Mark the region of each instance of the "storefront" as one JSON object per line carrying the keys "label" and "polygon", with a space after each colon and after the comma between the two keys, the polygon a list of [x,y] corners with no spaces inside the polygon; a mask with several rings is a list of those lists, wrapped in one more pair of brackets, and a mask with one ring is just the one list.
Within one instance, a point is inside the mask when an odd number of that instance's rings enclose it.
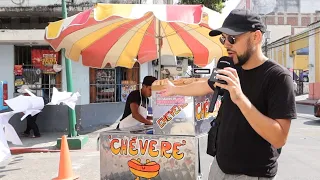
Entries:
{"label": "storefront", "polygon": [[[121,118],[127,96],[132,90],[139,89],[139,85],[145,75],[154,75],[152,70],[153,66],[151,62],[139,65],[138,62],[133,69],[128,69],[119,67],[113,68],[96,69],[83,66],[81,62],[72,62],[72,75],[74,91],[79,92],[81,96],[77,103],[76,111],[77,117],[77,124],[81,124],[81,129],[85,130],[97,127],[103,125],[110,125]],[[21,90],[22,86],[28,86],[36,95],[44,97],[46,101],[50,100],[52,93],[52,88],[55,87],[62,91],[66,90],[65,60],[61,55],[50,50],[49,46],[42,45],[36,46],[15,45],[0,45],[0,60],[1,64],[0,69],[0,80],[7,82],[9,99],[22,94]],[[41,131],[65,131],[68,126],[68,107],[61,105],[59,106],[46,106],[40,114],[38,124]],[[10,120],[17,132],[23,132],[26,126],[26,121],[21,122],[20,117],[18,116]],[[110,118],[106,119],[107,115]]]}
{"label": "storefront", "polygon": [[[44,29],[49,22],[53,22],[61,19],[61,7],[47,7],[41,7],[48,11],[33,12],[16,8],[11,8],[4,12],[5,16],[0,17],[0,25],[3,30],[0,34],[0,81],[7,81],[8,97],[9,99],[22,94],[21,87],[29,87],[36,95],[44,97],[45,101],[50,101],[53,87],[63,91],[67,90],[65,63],[64,58],[58,53],[51,51],[51,47],[44,40]],[[124,107],[124,103],[128,94],[133,90],[138,89],[140,83],[144,76],[149,75],[154,75],[150,69],[152,67],[151,63],[147,63],[140,65],[137,64],[133,69],[127,69],[118,67],[114,68],[95,69],[83,66],[81,62],[72,62],[72,76],[74,92],[78,92],[82,95],[77,102],[76,112],[77,114],[77,121],[83,129],[88,129],[97,127],[103,125],[108,125],[112,124],[121,117]],[[68,107],[61,105],[55,106],[46,106],[39,115],[38,124],[41,132],[50,131],[65,131],[68,126]],[[26,121],[21,122],[20,116],[14,116],[10,121],[18,133],[24,131],[26,126]],[[69,5],[68,16],[75,14],[78,9]],[[22,17],[25,13],[29,16]],[[49,11],[54,13],[46,13]],[[107,115],[110,118],[106,119]]]}
{"label": "storefront", "polygon": [[130,69],[119,67],[114,68],[108,67],[102,69],[90,68],[90,103],[114,102],[125,102],[127,97],[131,91],[139,89],[140,77],[140,66],[137,62],[132,69]]}
{"label": "storefront", "polygon": [[39,46],[35,47],[25,46],[14,46],[14,90],[13,95],[14,97],[23,94],[23,89],[26,88],[30,89],[36,95],[44,98],[45,102],[49,102],[51,100],[52,92],[52,88],[55,87],[58,89],[61,89],[62,78],[61,73],[62,68],[61,65],[61,57],[60,53],[53,50],[48,46]]}

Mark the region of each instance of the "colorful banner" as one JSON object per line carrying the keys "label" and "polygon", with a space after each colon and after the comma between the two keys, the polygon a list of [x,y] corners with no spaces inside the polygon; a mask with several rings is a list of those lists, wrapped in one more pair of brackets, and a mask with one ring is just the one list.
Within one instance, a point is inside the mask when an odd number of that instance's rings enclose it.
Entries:
{"label": "colorful banner", "polygon": [[38,68],[42,70],[43,74],[54,74],[56,73],[53,68],[54,63],[55,64],[58,64],[59,60],[59,53],[54,51],[54,50],[35,49],[34,49],[33,49],[31,53],[32,59],[32,65],[36,68]]}
{"label": "colorful banner", "polygon": [[15,65],[14,68],[14,74],[17,76],[22,76],[23,72],[23,66],[21,65]]}
{"label": "colorful banner", "polygon": [[6,100],[8,99],[8,85],[6,81],[0,81],[0,110],[4,110],[9,108],[8,107],[5,101]]}

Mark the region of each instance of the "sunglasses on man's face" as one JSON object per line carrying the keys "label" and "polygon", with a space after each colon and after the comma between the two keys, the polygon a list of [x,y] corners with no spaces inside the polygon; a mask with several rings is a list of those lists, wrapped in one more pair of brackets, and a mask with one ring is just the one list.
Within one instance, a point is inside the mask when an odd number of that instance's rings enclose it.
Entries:
{"label": "sunglasses on man's face", "polygon": [[235,44],[236,40],[237,39],[233,36],[227,36],[227,38],[223,36],[221,36],[219,40],[220,40],[220,41],[224,46],[226,39],[227,39],[230,44]]}

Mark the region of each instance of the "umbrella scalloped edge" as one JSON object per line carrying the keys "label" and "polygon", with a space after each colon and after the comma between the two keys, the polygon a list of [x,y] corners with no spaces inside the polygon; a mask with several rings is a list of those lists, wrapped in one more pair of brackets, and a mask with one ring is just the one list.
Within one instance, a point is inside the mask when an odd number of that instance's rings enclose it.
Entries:
{"label": "umbrella scalloped edge", "polygon": [[98,24],[106,20],[111,17],[119,17],[129,19],[139,19],[145,16],[149,13],[153,13],[156,18],[162,21],[169,22],[178,22],[188,24],[193,24],[197,25],[202,24],[206,25],[212,29],[216,29],[222,25],[224,19],[221,14],[206,7],[202,5],[170,5],[148,4],[109,4],[99,3],[94,7],[67,18],[56,22],[51,22],[45,29],[45,40],[50,40],[58,38],[62,32],[71,27],[76,26],[80,26],[86,24],[92,17]]}

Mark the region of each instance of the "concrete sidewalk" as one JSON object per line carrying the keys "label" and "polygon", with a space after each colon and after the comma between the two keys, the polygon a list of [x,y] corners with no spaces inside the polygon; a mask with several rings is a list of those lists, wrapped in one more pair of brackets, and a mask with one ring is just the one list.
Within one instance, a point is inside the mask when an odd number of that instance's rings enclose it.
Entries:
{"label": "concrete sidewalk", "polygon": [[[11,150],[13,150],[11,157],[4,161],[0,162],[0,180],[38,180],[51,179],[57,177],[59,172],[60,158],[60,151],[56,148],[57,138],[59,138],[63,135],[67,135],[69,132],[41,132],[42,136],[39,138],[34,138],[20,137],[24,146],[20,146],[9,144]],[[88,132],[83,132],[79,134],[88,135],[88,141],[81,150],[70,150],[70,156],[72,163],[72,168],[75,175],[79,175],[81,179],[100,179],[100,152],[98,149],[97,142],[100,132],[116,128],[117,122],[108,127],[106,126],[96,128]],[[29,148],[37,148],[36,151]],[[19,151],[15,150],[19,148]]]}
{"label": "concrete sidewalk", "polygon": [[304,95],[296,96],[296,103],[299,104],[312,106],[318,101],[316,100],[312,100],[308,99],[308,94]]}
{"label": "concrete sidewalk", "polygon": [[[41,132],[41,137],[37,138],[25,137],[20,137],[21,140],[23,144],[22,146],[17,145],[9,144],[12,154],[28,153],[39,152],[59,152],[59,150],[56,146],[57,142],[57,139],[62,137],[64,135],[68,135],[68,132]],[[90,132],[83,132],[78,134],[82,135],[86,135],[89,137],[88,141],[81,150],[69,150],[72,151],[96,151],[97,147],[97,139],[99,136],[100,132],[106,131],[111,129],[115,129],[118,123],[119,122],[115,122],[113,125],[109,126],[105,126],[96,128],[97,129]]]}

